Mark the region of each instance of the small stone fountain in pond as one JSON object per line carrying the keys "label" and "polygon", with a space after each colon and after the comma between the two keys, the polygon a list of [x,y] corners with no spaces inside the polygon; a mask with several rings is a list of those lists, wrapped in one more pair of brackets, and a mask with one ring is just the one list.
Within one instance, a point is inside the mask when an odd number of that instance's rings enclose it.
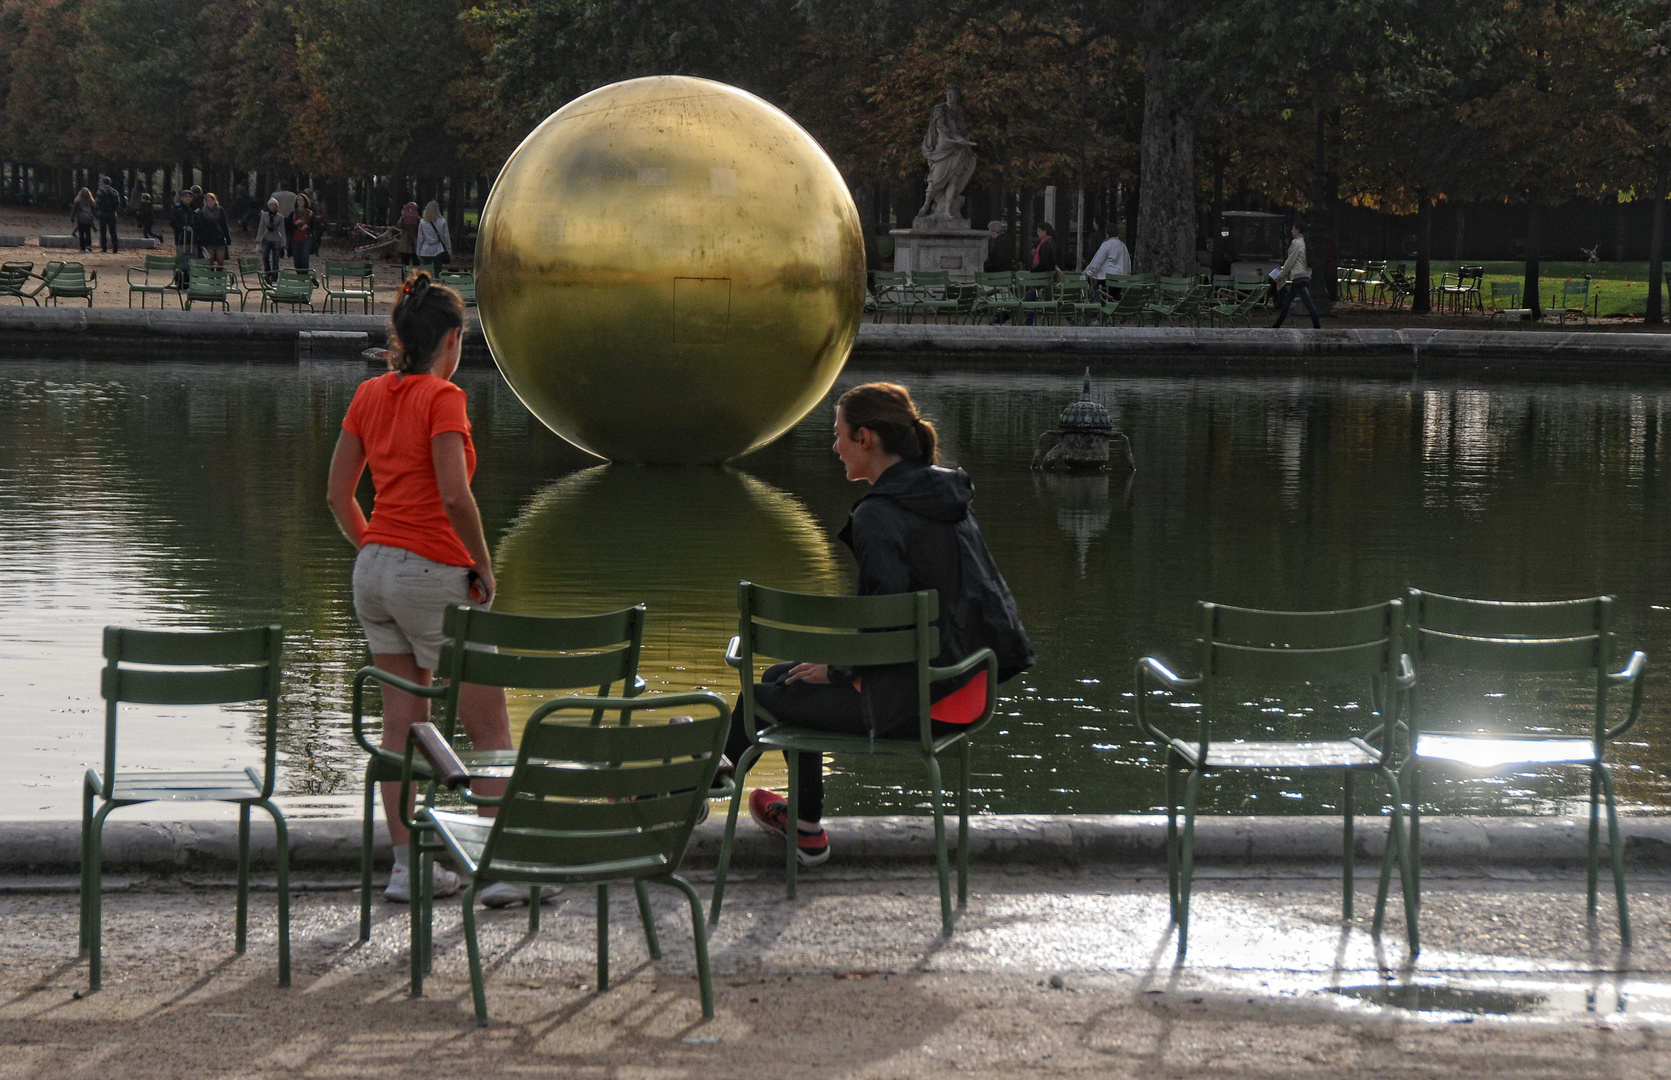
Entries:
{"label": "small stone fountain in pond", "polygon": [[[1043,432],[1038,437],[1031,468],[1051,472],[1093,472],[1109,469],[1111,465],[1110,442],[1117,439],[1123,445],[1126,469],[1135,472],[1135,463],[1129,439],[1124,433],[1114,431],[1110,416],[1106,408],[1092,398],[1089,368],[1085,372],[1081,397],[1067,406],[1060,415],[1057,428]],[[1052,436],[1057,437],[1058,443],[1046,451],[1043,443]]]}

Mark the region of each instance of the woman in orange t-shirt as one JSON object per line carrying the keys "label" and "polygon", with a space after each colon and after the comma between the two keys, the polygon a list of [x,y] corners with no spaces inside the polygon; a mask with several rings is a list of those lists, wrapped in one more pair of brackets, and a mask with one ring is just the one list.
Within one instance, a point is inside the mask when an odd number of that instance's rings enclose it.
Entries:
{"label": "woman in orange t-shirt", "polygon": [[[377,667],[419,685],[429,686],[443,640],[443,615],[450,605],[490,606],[495,589],[490,556],[470,481],[476,466],[464,391],[449,381],[459,365],[464,307],[458,294],[420,273],[407,280],[390,314],[391,372],[361,383],[347,412],[330,467],[327,500],[340,529],[359,551],[353,577],[355,605]],[[466,683],[460,688],[459,719],[476,749],[511,749],[504,690]],[[399,903],[409,900],[408,830],[402,825],[397,784],[384,782],[382,796],[396,863],[384,896]],[[382,747],[402,753],[410,727],[428,718],[428,701],[385,686]],[[528,897],[527,888],[491,886],[481,894],[484,903],[500,907]],[[354,494],[368,464],[377,494],[369,522]],[[461,882],[450,870],[435,868],[436,896],[458,891]]]}

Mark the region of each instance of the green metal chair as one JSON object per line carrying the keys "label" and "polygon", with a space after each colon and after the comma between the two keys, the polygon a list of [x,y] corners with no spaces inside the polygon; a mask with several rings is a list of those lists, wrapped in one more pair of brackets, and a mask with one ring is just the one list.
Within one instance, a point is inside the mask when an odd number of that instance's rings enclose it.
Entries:
{"label": "green metal chair", "polygon": [[1265,290],[1266,286],[1259,282],[1255,287],[1245,292],[1233,285],[1228,292],[1232,298],[1209,306],[1205,309],[1210,314],[1215,325],[1222,319],[1227,323],[1234,323],[1237,319],[1250,327],[1254,312],[1265,304],[1266,300]]}
{"label": "green metal chair", "polygon": [[1124,286],[1121,296],[1116,300],[1098,305],[1098,311],[1105,324],[1117,324],[1133,318],[1141,326],[1155,295],[1155,286],[1151,284],[1132,284]]}
{"label": "green metal chair", "polygon": [[1054,319],[1058,311],[1055,296],[1056,273],[1052,271],[1026,271],[1015,274],[1017,292],[1022,298],[1019,308],[1020,314],[1036,318],[1042,323]]}
{"label": "green metal chair", "polygon": [[1589,319],[1590,289],[1590,278],[1579,279],[1567,279],[1559,292],[1552,294],[1550,304],[1544,315],[1556,317],[1559,325],[1563,325],[1570,318],[1580,319],[1586,327]]}
{"label": "green metal chair", "polygon": [[1154,299],[1147,304],[1147,311],[1156,317],[1157,325],[1160,318],[1166,318],[1175,325],[1182,321],[1198,322],[1210,299],[1211,287],[1204,284],[1194,284],[1185,295]]}
{"label": "green metal chair", "polygon": [[442,272],[438,283],[444,285],[457,291],[467,307],[476,307],[477,303],[476,281],[473,272]]}
{"label": "green metal chair", "polygon": [[[142,310],[146,305],[148,295],[159,296],[159,306],[166,308],[167,293],[174,291],[174,277],[177,266],[175,258],[171,256],[146,255],[143,267],[127,267],[129,295],[128,301],[130,309],[135,293],[140,296]],[[134,274],[139,274],[140,278],[136,282]]]}
{"label": "green metal chair", "polygon": [[1522,293],[1524,284],[1518,280],[1510,281],[1494,281],[1489,283],[1490,305],[1488,312],[1489,319],[1493,321],[1500,316],[1506,319],[1510,317],[1527,321],[1531,320],[1533,313],[1531,308],[1523,306]]}
{"label": "green metal chair", "polygon": [[881,322],[884,315],[891,313],[897,315],[903,311],[908,315],[908,305],[910,298],[909,272],[877,270],[871,273],[872,284],[867,308],[874,313],[876,322]]}
{"label": "green metal chair", "polygon": [[[967,901],[969,741],[990,719],[996,704],[997,662],[991,649],[979,650],[947,669],[930,666],[939,651],[938,598],[934,591],[860,597],[815,595],[781,591],[743,581],[739,583],[739,636],[733,640],[726,659],[739,669],[744,726],[751,744],[735,767],[736,789],[731,799],[714,889],[709,922],[719,920],[746,774],[765,751],[782,750],[788,765],[788,818],[795,822],[799,808],[797,753],[806,752],[917,757],[927,770],[934,823],[943,931],[948,937],[954,929],[939,757],[950,750],[956,753],[959,772],[957,795],[959,826],[957,906]],[[861,666],[913,663],[917,670],[920,731],[914,739],[883,739],[795,728],[779,722],[754,701],[754,659],[761,656],[815,663]],[[931,716],[930,683],[971,673],[984,668],[986,697],[984,711],[969,724],[935,735]],[[787,896],[796,899],[798,863],[794,827],[785,838]]]}
{"label": "green metal chair", "polygon": [[1020,310],[1021,294],[1016,290],[1014,273],[1010,271],[996,272],[978,272],[975,277],[975,284],[979,292],[971,318],[981,318],[990,323],[998,314],[1006,314],[1013,320]]}
{"label": "green metal chair", "polygon": [[[21,307],[25,300],[39,306],[38,294],[46,288],[46,279],[32,274],[32,263],[9,263],[0,268],[0,298],[10,297],[17,298]],[[32,280],[41,282],[33,287],[29,286]]]}
{"label": "green metal chair", "polygon": [[229,296],[240,291],[229,270],[217,267],[193,265],[187,287],[181,298],[184,309],[190,310],[193,303],[207,303],[212,307],[218,304],[229,314],[230,310]]}
{"label": "green metal chair", "polygon": [[[1409,868],[1398,779],[1390,764],[1391,738],[1403,692],[1414,682],[1408,658],[1401,652],[1402,602],[1395,600],[1362,608],[1313,612],[1268,611],[1200,603],[1200,675],[1188,679],[1173,673],[1163,661],[1147,656],[1137,660],[1134,679],[1136,721],[1144,734],[1165,751],[1168,863],[1171,916],[1178,933],[1177,956],[1186,955],[1194,857],[1194,823],[1201,779],[1213,773],[1245,770],[1274,771],[1341,770],[1343,777],[1343,922],[1352,921],[1354,904],[1354,777],[1359,772],[1381,773],[1392,796],[1387,846],[1404,870],[1407,934],[1411,956],[1419,950],[1415,895]],[[1375,723],[1366,730],[1339,730],[1319,739],[1272,739],[1275,729],[1251,732],[1251,739],[1214,730],[1216,681],[1226,678],[1285,686],[1367,684]],[[1152,716],[1157,683],[1163,696],[1191,690],[1197,704],[1193,734],[1168,734]],[[1372,931],[1378,935],[1383,924],[1385,891],[1376,907]],[[1179,774],[1184,774],[1181,837],[1177,826]]]}
{"label": "green metal chair", "polygon": [[[277,726],[281,681],[282,629],[277,625],[219,632],[152,631],[112,627],[104,629],[101,695],[105,701],[104,770],[89,769],[84,777],[80,922],[80,950],[89,957],[91,990],[102,986],[102,828],[115,809],[156,801],[235,803],[239,808],[235,952],[245,952],[248,913],[251,806],[259,806],[273,818],[276,833],[278,966],[280,986],[290,984],[288,838],[285,818],[271,799],[275,782]],[[118,770],[118,706],[124,704],[173,706],[241,703],[265,700],[263,765],[236,770]]]}
{"label": "green metal chair", "polygon": [[84,299],[89,307],[93,306],[97,283],[97,271],[87,271],[83,263],[76,262],[65,262],[53,273],[49,264],[48,273],[43,275],[47,298],[56,306],[63,299]]}
{"label": "green metal chair", "polygon": [[[1503,602],[1467,599],[1411,589],[1407,591],[1407,634],[1419,678],[1429,684],[1440,669],[1476,674],[1562,676],[1563,687],[1581,686],[1585,691],[1586,732],[1564,729],[1537,692],[1513,703],[1535,717],[1511,730],[1480,727],[1477,715],[1447,717],[1427,703],[1427,694],[1412,690],[1407,723],[1412,750],[1401,767],[1405,797],[1410,806],[1410,867],[1408,888],[1420,901],[1420,770],[1440,766],[1471,771],[1476,777],[1553,765],[1584,767],[1590,776],[1587,913],[1594,917],[1598,902],[1599,810],[1604,797],[1621,940],[1628,947],[1632,939],[1627,906],[1622,843],[1618,832],[1615,789],[1605,761],[1607,745],[1635,726],[1643,700],[1646,654],[1634,651],[1621,671],[1610,671],[1615,658],[1614,597],[1604,596],[1557,602]],[[1621,721],[1610,724],[1608,695],[1614,687],[1631,691],[1629,710]],[[1551,680],[1542,677],[1539,688],[1547,690]]]}
{"label": "green metal chair", "polygon": [[276,313],[281,305],[288,305],[293,313],[298,307],[306,306],[310,312],[315,310],[313,302],[317,281],[310,270],[300,270],[280,268],[276,281],[269,283],[263,280],[261,310],[271,309]]}
{"label": "green metal chair", "polygon": [[1062,321],[1071,323],[1076,322],[1084,323],[1089,308],[1094,305],[1090,282],[1082,276],[1064,274],[1056,286],[1055,297],[1057,304],[1057,318]]}
{"label": "green metal chair", "polygon": [[[702,901],[694,888],[676,873],[707,801],[728,732],[730,708],[719,695],[701,692],[626,698],[595,697],[563,698],[543,703],[528,720],[503,797],[480,797],[469,789],[470,770],[432,725],[416,725],[406,750],[407,772],[402,788],[410,784],[413,746],[419,747],[440,784],[459,790],[467,802],[498,808],[492,819],[426,805],[416,815],[417,830],[432,830],[469,881],[463,895],[463,921],[477,1024],[488,1023],[474,900],[480,887],[503,880],[537,889],[546,884],[597,884],[597,990],[608,990],[608,884],[626,879],[634,882],[652,959],[661,955],[644,884],[648,881],[677,888],[689,902],[703,1017],[715,1016]],[[631,723],[634,712],[692,707],[713,713],[678,723]],[[422,892],[431,893],[432,861],[422,863]],[[561,712],[590,714],[586,723],[561,723]],[[603,713],[620,711],[621,724],[601,724]],[[414,996],[422,991],[414,944]],[[530,929],[537,929],[538,903],[531,904]]]}
{"label": "green metal chair", "polygon": [[260,257],[238,257],[237,262],[237,274],[241,286],[240,310],[246,310],[247,300],[252,297],[261,297],[263,304],[270,285]]}
{"label": "green metal chair", "polygon": [[[370,939],[376,783],[402,780],[402,752],[373,744],[367,731],[363,700],[367,683],[375,681],[439,703],[437,725],[450,742],[458,737],[458,694],[462,683],[541,691],[596,690],[598,696],[609,696],[612,687],[620,683],[625,697],[635,696],[643,686],[635,674],[641,647],[645,607],[639,606],[591,616],[545,617],[498,613],[460,606],[451,607],[444,616],[444,630],[449,640],[441,652],[435,674],[440,681],[424,688],[368,664],[355,674],[351,702],[351,727],[355,740],[367,754],[362,825],[360,940]],[[473,779],[505,778],[516,755],[512,750],[470,750],[460,753]],[[430,780],[419,762],[419,778]]]}
{"label": "green metal chair", "polygon": [[346,314],[351,304],[362,304],[365,313],[371,313],[375,299],[373,263],[366,261],[349,261],[325,260],[325,306],[327,311],[331,310],[333,305],[340,305],[342,312]]}

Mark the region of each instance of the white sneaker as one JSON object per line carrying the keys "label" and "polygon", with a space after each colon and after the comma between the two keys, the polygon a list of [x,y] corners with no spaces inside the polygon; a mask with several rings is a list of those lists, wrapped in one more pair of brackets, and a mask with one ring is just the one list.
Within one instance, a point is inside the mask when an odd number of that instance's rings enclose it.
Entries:
{"label": "white sneaker", "polygon": [[[514,905],[528,903],[531,886],[502,881],[491,884],[478,894],[478,898],[484,906],[492,908],[502,908]],[[541,903],[545,903],[560,892],[560,886],[541,886],[540,891]]]}
{"label": "white sneaker", "polygon": [[[408,866],[395,863],[390,873],[383,895],[387,901],[399,903],[409,903],[411,898],[412,875]],[[432,869],[433,897],[440,898],[450,896],[459,892],[463,886],[459,875],[446,867],[435,864]]]}

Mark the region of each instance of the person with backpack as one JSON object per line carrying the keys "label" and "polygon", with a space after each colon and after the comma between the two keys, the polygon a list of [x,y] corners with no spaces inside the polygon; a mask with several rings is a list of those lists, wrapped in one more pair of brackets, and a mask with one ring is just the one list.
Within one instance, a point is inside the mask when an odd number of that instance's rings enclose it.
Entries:
{"label": "person with backpack", "polygon": [[92,229],[97,218],[96,204],[94,196],[88,188],[82,187],[72,203],[70,221],[78,239],[80,252],[87,253],[91,251],[91,239]]}
{"label": "person with backpack", "polygon": [[[935,427],[920,415],[905,386],[870,382],[847,391],[836,404],[834,451],[842,462],[848,480],[870,484],[837,537],[853,551],[858,571],[857,594],[867,596],[934,590],[938,592],[940,652],[931,665],[948,668],[985,647],[996,653],[999,680],[1004,682],[1032,666],[1036,659],[1008,587],[994,561],[971,509],[975,486],[961,469],[940,466]],[[765,669],[753,697],[779,724],[822,731],[891,739],[913,737],[919,729],[918,676],[913,664],[851,668],[785,661]],[[789,822],[787,799],[771,791],[757,788],[748,799],[750,814],[762,828],[781,837],[796,829],[798,862],[816,866],[829,858],[829,841],[821,822],[824,792],[822,754],[804,751],[798,753],[799,820]],[[935,731],[944,731],[977,719],[986,702],[986,670],[931,684]],[[724,753],[738,762],[749,745],[740,698]]]}
{"label": "person with backpack", "polygon": [[119,249],[117,234],[118,217],[123,207],[124,199],[120,192],[112,185],[110,177],[104,175],[94,196],[100,232],[101,251],[116,253]]}

